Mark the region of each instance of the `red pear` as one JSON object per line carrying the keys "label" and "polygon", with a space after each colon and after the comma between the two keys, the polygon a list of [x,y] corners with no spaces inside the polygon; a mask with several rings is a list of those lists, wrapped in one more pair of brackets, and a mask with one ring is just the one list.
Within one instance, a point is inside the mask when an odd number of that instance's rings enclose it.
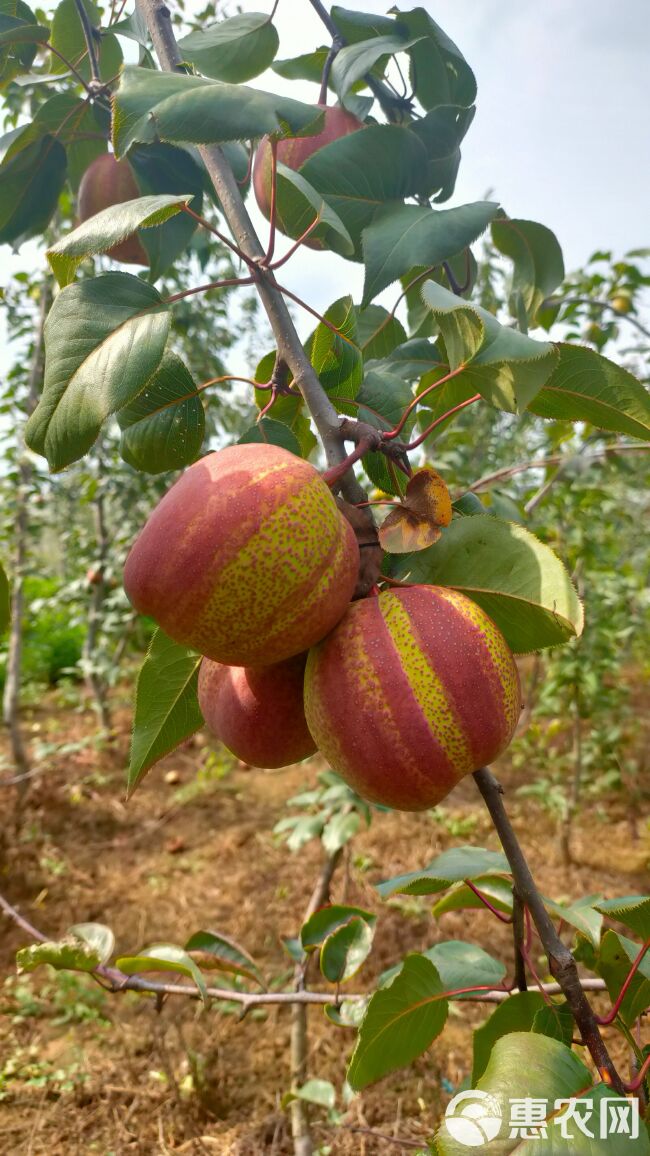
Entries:
{"label": "red pear", "polygon": [[199,671],[198,690],[199,705],[208,726],[219,740],[244,763],[261,768],[280,768],[300,761],[315,752],[316,746],[308,730],[304,715],[303,700],[304,671],[307,655],[304,653],[284,662],[265,667],[243,667],[225,666],[204,657]]}
{"label": "red pear", "polygon": [[[80,222],[84,222],[102,210],[139,197],[140,193],[131,168],[126,160],[117,160],[112,153],[105,153],[96,158],[84,173],[78,190],[77,211]],[[149,265],[149,257],[138,236],[134,234],[107,251],[108,255],[115,260],[126,264]]]}

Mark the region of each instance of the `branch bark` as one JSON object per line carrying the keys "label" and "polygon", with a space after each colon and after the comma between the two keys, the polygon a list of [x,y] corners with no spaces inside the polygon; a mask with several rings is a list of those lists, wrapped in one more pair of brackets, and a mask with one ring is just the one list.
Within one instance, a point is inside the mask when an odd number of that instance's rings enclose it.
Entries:
{"label": "branch bark", "polygon": [[488,768],[482,768],[473,775],[494,823],[512,872],[515,887],[524,906],[528,908],[539,934],[548,958],[550,972],[557,980],[573,1015],[581,1035],[590,1053],[602,1080],[620,1094],[624,1094],[623,1083],[615,1068],[601,1035],[595,1015],[584,993],[573,955],[561,940],[547,911],[504,807],[501,786]]}

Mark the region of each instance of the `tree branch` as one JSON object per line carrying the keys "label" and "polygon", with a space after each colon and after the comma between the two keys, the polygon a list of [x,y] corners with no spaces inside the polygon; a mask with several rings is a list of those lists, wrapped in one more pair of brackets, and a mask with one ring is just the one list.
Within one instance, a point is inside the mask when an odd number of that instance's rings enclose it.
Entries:
{"label": "tree branch", "polygon": [[502,796],[502,788],[488,768],[482,768],[473,775],[495,826],[511,869],[515,886],[522,902],[529,910],[541,939],[548,958],[550,972],[557,980],[602,1080],[620,1094],[624,1094],[624,1086],[615,1068],[601,1035],[595,1015],[585,996],[575,962],[570,951],[561,940],[547,911],[504,807]]}
{"label": "tree branch", "polygon": [[95,38],[96,32],[91,23],[82,0],[74,0],[75,5],[82,28],[87,49],[93,84],[102,87],[102,83],[99,68],[98,60],[95,43]]}
{"label": "tree branch", "polygon": [[[273,331],[279,354],[289,367],[318,429],[329,465],[339,464],[345,458],[345,449],[339,430],[338,414],[322,386],[303,348],[285,301],[272,272],[259,268],[255,274],[255,284]],[[222,210],[236,243],[249,260],[257,262],[264,257],[264,251],[250,219],[232,170],[221,149],[215,145],[201,145],[199,151],[221,204]],[[182,64],[171,21],[170,11],[163,0],[137,0],[137,5],[147,24],[161,67],[167,71],[179,71]],[[345,480],[344,491],[351,502],[363,500],[361,490],[351,473]]]}
{"label": "tree branch", "polygon": [[[336,1003],[338,999],[331,993],[310,991],[248,992],[209,986],[206,992],[211,999],[233,1002],[241,1005],[244,1013],[255,1007],[272,1005],[285,1006],[294,1004],[321,1005]],[[106,989],[112,994],[131,991],[162,996],[181,996],[193,999],[200,999],[197,987],[184,983],[161,982],[147,979],[140,975],[128,975],[116,968],[101,966],[89,975],[105,980],[108,985]],[[47,942],[49,937],[29,922],[0,894],[0,910],[36,942]],[[493,1004],[501,1003],[517,993],[517,987],[510,990],[503,989],[483,990],[464,994],[465,1001]],[[606,990],[604,980],[597,978],[581,978],[580,983],[584,991],[602,991]],[[540,990],[549,995],[560,994],[563,990],[558,982],[540,985]],[[367,999],[371,993],[345,993],[343,998],[354,1002]],[[528,990],[538,990],[533,986]]]}

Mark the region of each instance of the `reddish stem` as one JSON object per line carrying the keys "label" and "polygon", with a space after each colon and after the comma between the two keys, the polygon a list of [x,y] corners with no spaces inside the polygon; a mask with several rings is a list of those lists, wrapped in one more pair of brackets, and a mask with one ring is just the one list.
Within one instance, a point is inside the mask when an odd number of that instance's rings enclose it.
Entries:
{"label": "reddish stem", "polygon": [[396,499],[375,499],[373,500],[368,500],[360,502],[354,504],[356,508],[362,508],[375,505],[387,505],[398,506],[403,504]]}
{"label": "reddish stem", "polygon": [[270,205],[270,228],[268,246],[263,262],[266,265],[270,264],[274,253],[276,230],[277,177],[277,140],[273,135],[270,139],[271,155],[271,182]]}
{"label": "reddish stem", "polygon": [[231,278],[213,282],[200,286],[191,288],[172,295],[166,299],[166,304],[170,304],[189,296],[215,289],[233,286],[241,286],[254,284],[254,278],[249,277],[247,278]]}
{"label": "reddish stem", "polygon": [[303,308],[329,329],[342,340],[354,348],[358,348],[353,341],[344,334],[331,322],[326,318],[320,314],[297,295],[276,281],[275,286],[281,293],[287,296]]}
{"label": "reddish stem", "polygon": [[618,1014],[619,1010],[631,983],[646,953],[650,947],[650,940],[647,940],[642,946],[637,955],[614,1003],[610,1011],[607,1015],[602,1017],[596,1016],[597,1022],[601,1025],[607,1025],[612,1023]]}
{"label": "reddish stem", "polygon": [[512,924],[512,916],[508,916],[498,910],[476,886],[467,878],[464,882],[477,897],[485,907],[503,923]]}
{"label": "reddish stem", "polygon": [[433,383],[414,398],[404,411],[397,426],[392,430],[382,435],[385,440],[390,440],[396,438],[404,427],[409,415],[412,411],[427,395],[459,374],[466,366],[461,365]]}
{"label": "reddish stem", "polygon": [[183,210],[199,224],[214,235],[244,262],[249,267],[254,268],[256,263],[251,260],[238,246],[203,217],[199,214],[193,211],[188,205],[184,205]]}
{"label": "reddish stem", "polygon": [[650,1055],[647,1055],[637,1075],[634,1080],[624,1084],[626,1091],[635,1092],[641,1087],[650,1068]]}
{"label": "reddish stem", "polygon": [[261,409],[256,420],[259,423],[272,407],[277,399],[278,394],[276,386],[271,386],[271,397],[267,404]]}
{"label": "reddish stem", "polygon": [[348,471],[362,456],[373,448],[374,442],[369,438],[362,438],[352,452],[341,462],[324,471],[321,477],[331,489],[337,486]]}
{"label": "reddish stem", "polygon": [[424,432],[416,439],[405,447],[405,451],[410,451],[416,448],[425,441],[428,436],[432,433],[434,429],[454,414],[481,399],[481,395],[477,394],[472,397],[464,401],[453,407],[430,424]]}
{"label": "reddish stem", "polygon": [[318,215],[314,220],[295,242],[294,244],[282,258],[272,264],[266,267],[274,271],[281,267],[289,260],[319,224],[322,219]]}

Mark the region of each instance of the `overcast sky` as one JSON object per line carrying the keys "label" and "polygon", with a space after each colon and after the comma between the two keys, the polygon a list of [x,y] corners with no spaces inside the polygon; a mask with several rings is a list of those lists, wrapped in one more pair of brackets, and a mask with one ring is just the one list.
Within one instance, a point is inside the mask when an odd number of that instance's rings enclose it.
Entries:
{"label": "overcast sky", "polygon": [[[539,220],[554,229],[563,248],[568,270],[581,265],[596,248],[611,248],[619,255],[629,248],[649,245],[650,155],[647,113],[650,107],[650,7],[647,0],[548,0],[542,5],[533,0],[423,0],[425,8],[460,47],[478,80],[477,114],[465,140],[456,193],[446,207],[482,199],[489,190],[510,215]],[[327,253],[299,252],[283,272],[283,281],[321,310],[343,293],[360,292],[362,270]],[[326,42],[326,35],[308,0],[279,0],[275,21],[281,38],[280,57],[298,55]],[[0,263],[6,272],[36,261],[36,245],[30,244],[15,258],[6,246],[0,247]],[[390,7],[372,0],[354,0],[350,7],[369,12],[385,12]],[[291,85],[292,94],[315,102],[318,93],[316,85]],[[271,72],[251,83],[263,88],[283,89],[284,82]],[[270,0],[241,0],[243,10],[271,9]],[[307,333],[313,323],[306,316],[300,330]],[[268,226],[252,208],[262,231]],[[395,287],[385,295],[390,303],[395,297]]]}

